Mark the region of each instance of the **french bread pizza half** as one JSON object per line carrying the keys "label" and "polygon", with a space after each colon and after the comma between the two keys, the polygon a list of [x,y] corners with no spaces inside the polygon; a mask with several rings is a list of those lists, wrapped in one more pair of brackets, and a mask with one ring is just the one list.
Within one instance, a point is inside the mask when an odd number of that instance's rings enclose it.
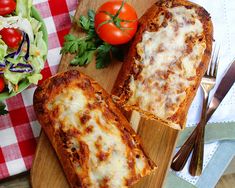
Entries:
{"label": "french bread pizza half", "polygon": [[60,73],[44,81],[36,90],[34,96],[34,108],[38,119],[54,148],[63,168],[68,181],[71,187],[76,188],[100,187],[101,188],[116,188],[127,187],[135,183],[142,177],[147,175],[157,167],[148,157],[143,150],[139,138],[135,133],[128,122],[115,105],[109,95],[92,79],[75,70]]}
{"label": "french bread pizza half", "polygon": [[112,92],[114,96],[113,98],[117,104],[126,110],[138,110],[145,118],[153,119],[171,127],[180,130],[184,128],[189,107],[195,95],[200,83],[202,77],[207,69],[210,59],[212,49],[213,35],[213,27],[209,13],[203,7],[185,0],[159,0],[140,18],[138,31],[130,47],[129,51],[121,69]]}

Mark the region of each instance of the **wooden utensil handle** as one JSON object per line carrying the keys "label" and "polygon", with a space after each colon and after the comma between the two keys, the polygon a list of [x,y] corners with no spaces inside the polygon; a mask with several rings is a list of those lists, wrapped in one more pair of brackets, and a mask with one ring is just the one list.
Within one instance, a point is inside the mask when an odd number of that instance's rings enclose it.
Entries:
{"label": "wooden utensil handle", "polygon": [[198,125],[191,134],[189,138],[187,139],[183,145],[175,155],[172,160],[171,168],[176,171],[178,171],[182,170],[185,165],[188,158],[194,146],[196,137],[197,135],[197,133]]}

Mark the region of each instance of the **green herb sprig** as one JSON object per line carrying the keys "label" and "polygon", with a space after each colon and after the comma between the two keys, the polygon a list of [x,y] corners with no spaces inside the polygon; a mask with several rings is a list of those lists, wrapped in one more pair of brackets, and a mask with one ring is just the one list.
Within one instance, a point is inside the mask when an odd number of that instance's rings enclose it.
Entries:
{"label": "green herb sprig", "polygon": [[9,112],[5,109],[6,107],[6,105],[4,103],[0,102],[0,115],[4,115],[8,113]]}
{"label": "green herb sprig", "polygon": [[96,68],[99,69],[107,67],[110,64],[112,57],[119,58],[117,59],[122,59],[123,56],[121,51],[118,47],[114,46],[111,45],[102,41],[96,33],[94,25],[94,21],[95,13],[92,9],[88,11],[88,16],[80,16],[79,20],[77,22],[78,26],[82,28],[82,29],[86,34],[86,36],[84,37],[79,38],[73,35],[74,34],[69,34],[65,36],[65,40],[62,50],[61,48],[61,53],[64,54],[68,53],[75,54],[77,55],[74,58],[70,63],[70,64],[75,66],[77,65],[81,66],[85,66],[91,62],[94,56],[96,56]]}

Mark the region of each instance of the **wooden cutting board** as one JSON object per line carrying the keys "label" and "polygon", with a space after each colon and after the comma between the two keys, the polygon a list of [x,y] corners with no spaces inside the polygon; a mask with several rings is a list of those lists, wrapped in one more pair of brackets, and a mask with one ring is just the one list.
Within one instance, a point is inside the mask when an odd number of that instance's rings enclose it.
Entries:
{"label": "wooden cutting board", "polygon": [[[133,127],[141,137],[143,142],[143,145],[150,157],[158,166],[156,172],[149,176],[144,178],[137,184],[132,187],[137,188],[157,188],[162,187],[171,159],[172,153],[174,149],[178,131],[172,129],[149,120],[142,119],[137,112],[133,112],[130,116],[130,121]],[[31,171],[31,183],[33,188],[67,188],[69,187],[59,162],[53,149],[43,131],[40,136],[34,161]],[[110,93],[117,75],[121,67],[122,63],[114,60],[108,68],[100,70],[95,69],[95,62],[90,63],[88,67],[84,68],[78,67],[73,67],[69,66],[69,63],[73,57],[72,55],[63,55],[59,68],[59,72],[71,69],[76,69],[90,76],[96,80]],[[75,16],[77,19],[81,15],[86,15],[88,9],[92,9],[96,10],[105,0],[80,0]],[[157,0],[148,0],[148,2],[141,0],[129,0],[128,3],[132,4],[135,8],[139,17]],[[72,34],[79,35],[79,30],[74,25],[71,31]]]}

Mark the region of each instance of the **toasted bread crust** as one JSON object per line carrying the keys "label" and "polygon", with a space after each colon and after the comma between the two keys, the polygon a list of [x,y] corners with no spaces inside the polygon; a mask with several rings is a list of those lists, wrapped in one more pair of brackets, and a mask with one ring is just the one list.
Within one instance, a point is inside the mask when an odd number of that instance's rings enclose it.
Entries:
{"label": "toasted bread crust", "polygon": [[44,82],[42,85],[38,86],[34,94],[33,102],[34,106],[34,109],[38,120],[46,134],[55,150],[60,162],[61,163],[67,179],[71,187],[73,187],[77,188],[82,187],[82,182],[75,172],[74,171],[73,166],[69,159],[70,155],[63,146],[64,144],[62,138],[61,140],[60,132],[56,132],[54,125],[53,127],[53,122],[50,117],[46,109],[47,109],[45,105],[46,105],[50,98],[53,98],[57,92],[58,92],[62,89],[61,88],[68,84],[69,84],[69,82],[74,80],[80,77],[80,74],[75,72],[70,72],[73,74],[64,73],[59,76],[55,76],[50,78],[49,82]]}
{"label": "toasted bread crust", "polygon": [[[123,65],[116,80],[112,93],[114,95],[114,99],[120,107],[127,101],[130,96],[129,92],[128,83],[129,85],[131,75],[134,75],[134,79],[138,75],[141,70],[135,66],[135,59],[139,59],[136,46],[142,40],[142,36],[145,31],[158,31],[158,26],[154,24],[155,20],[154,19],[158,14],[162,10],[166,8],[171,8],[179,6],[183,6],[189,9],[194,8],[199,16],[199,20],[200,20],[203,26],[203,33],[206,43],[206,48],[203,55],[201,62],[196,71],[197,77],[195,77],[195,84],[191,87],[186,90],[186,98],[180,105],[178,109],[173,116],[168,119],[161,119],[150,113],[142,110],[136,106],[124,108],[126,110],[136,110],[140,112],[145,118],[150,119],[154,119],[160,121],[164,124],[169,126],[173,128],[181,130],[185,127],[187,113],[191,103],[196,94],[198,88],[202,77],[207,69],[210,59],[212,49],[213,35],[213,27],[209,13],[205,9],[194,3],[184,0],[160,0],[153,5],[140,19],[137,33],[130,47],[129,52],[125,58]],[[126,97],[118,101],[118,100],[121,95]]]}
{"label": "toasted bread crust", "polygon": [[[103,99],[106,103],[113,114],[117,117],[119,122],[121,122],[122,127],[119,127],[119,130],[124,134],[129,133],[125,138],[127,142],[131,142],[128,135],[130,135],[135,141],[139,149],[141,149],[147,160],[148,164],[146,167],[146,175],[151,171],[157,167],[147,156],[144,152],[142,146],[140,139],[133,130],[128,122],[119,110],[115,105],[107,92],[93,80],[87,76],[84,75],[75,70],[71,70],[71,71],[60,73],[54,76],[43,82],[36,90],[34,96],[34,109],[36,113],[37,118],[55,150],[64,170],[67,179],[71,187],[77,188],[80,187],[87,187],[83,183],[83,181],[79,175],[75,172],[73,164],[71,161],[71,152],[68,152],[66,142],[67,136],[67,132],[63,132],[62,130],[56,130],[55,125],[54,119],[50,116],[46,106],[52,97],[53,98],[65,88],[74,83],[86,83],[82,86],[86,89],[90,89],[89,88],[102,94]],[[84,154],[79,154],[79,158],[73,160],[80,160],[85,161],[89,155],[88,151],[84,148]],[[136,177],[129,181],[130,185],[136,182],[141,177]],[[134,146],[131,148],[131,149],[135,149]]]}

